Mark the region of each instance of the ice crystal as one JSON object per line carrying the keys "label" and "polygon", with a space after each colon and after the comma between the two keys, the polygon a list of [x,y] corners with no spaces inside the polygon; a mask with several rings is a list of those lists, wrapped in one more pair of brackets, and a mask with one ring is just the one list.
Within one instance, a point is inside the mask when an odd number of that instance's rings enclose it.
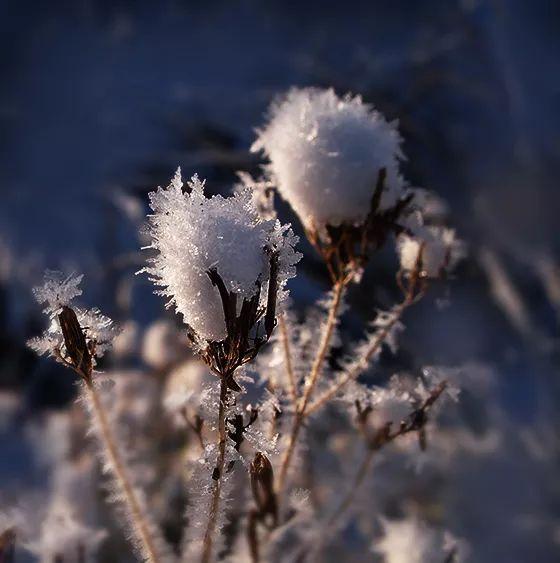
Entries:
{"label": "ice crystal", "polygon": [[58,313],[63,306],[68,306],[74,298],[81,295],[82,291],[79,287],[84,275],[64,275],[63,272],[46,270],[43,285],[33,289],[33,293],[38,303],[42,304],[46,303],[45,313],[52,317]]}

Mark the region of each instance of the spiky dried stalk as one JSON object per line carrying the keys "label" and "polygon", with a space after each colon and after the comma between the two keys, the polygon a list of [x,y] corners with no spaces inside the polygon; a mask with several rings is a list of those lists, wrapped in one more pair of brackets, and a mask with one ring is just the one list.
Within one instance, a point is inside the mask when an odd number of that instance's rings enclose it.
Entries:
{"label": "spiky dried stalk", "polygon": [[306,416],[314,413],[327,404],[349,382],[358,378],[379,351],[408,308],[419,301],[425,294],[428,282],[426,278],[422,276],[422,247],[418,254],[415,269],[407,276],[406,285],[401,271],[397,276],[397,282],[404,294],[404,300],[392,310],[390,321],[376,335],[361,357],[354,363],[354,367],[349,371],[310,405],[306,412]]}
{"label": "spiky dried stalk", "polygon": [[[237,368],[252,360],[261,348],[270,338],[276,323],[276,303],[278,288],[278,255],[272,252],[269,263],[270,269],[266,307],[259,307],[261,290],[260,283],[256,283],[257,289],[252,298],[243,300],[239,313],[237,305],[237,293],[227,290],[226,285],[216,269],[211,269],[207,273],[212,283],[218,290],[221,300],[227,332],[227,337],[222,341],[209,343],[201,356],[220,380],[220,394],[218,416],[218,458],[212,474],[214,482],[211,498],[208,521],[204,535],[201,562],[208,563],[212,558],[216,525],[218,519],[226,453],[226,441],[228,437],[226,426],[226,409],[229,391],[240,391],[241,389],[233,377]],[[265,332],[261,335],[261,327]],[[241,439],[245,427],[241,431]]]}
{"label": "spiky dried stalk", "polygon": [[64,340],[65,350],[64,354],[59,349],[58,357],[64,364],[74,370],[81,378],[83,382],[83,398],[94,419],[95,424],[93,426],[97,433],[102,450],[102,456],[108,469],[113,477],[130,521],[130,528],[140,552],[145,560],[151,563],[161,563],[163,559],[158,552],[157,543],[149,523],[149,519],[135,490],[110,425],[109,419],[93,380],[93,359],[95,355],[95,342],[86,340],[84,329],[80,325],[75,311],[70,306],[63,306],[58,316],[59,321]]}
{"label": "spiky dried stalk", "polygon": [[164,560],[159,556],[155,538],[152,537],[152,533],[147,516],[133,486],[125,464],[119,452],[108,418],[97,390],[91,381],[86,381],[84,397],[87,401],[96,420],[95,427],[99,430],[98,434],[103,450],[103,457],[107,460],[107,465],[123,498],[131,524],[131,531],[135,536],[145,560],[151,563],[158,563]]}
{"label": "spiky dried stalk", "polygon": [[297,394],[297,385],[296,378],[293,366],[290,338],[286,321],[284,315],[281,315],[278,320],[280,331],[284,355],[284,360],[286,365],[286,369],[288,377],[288,381],[290,397],[294,406],[297,406],[298,395]]}
{"label": "spiky dried stalk", "polygon": [[228,380],[222,376],[220,387],[219,409],[218,416],[218,457],[212,475],[214,482],[210,504],[208,521],[204,535],[203,546],[201,560],[202,563],[209,563],[212,559],[214,543],[214,535],[219,512],[223,476],[225,467],[225,458],[227,434],[226,431],[226,407],[228,395]]}

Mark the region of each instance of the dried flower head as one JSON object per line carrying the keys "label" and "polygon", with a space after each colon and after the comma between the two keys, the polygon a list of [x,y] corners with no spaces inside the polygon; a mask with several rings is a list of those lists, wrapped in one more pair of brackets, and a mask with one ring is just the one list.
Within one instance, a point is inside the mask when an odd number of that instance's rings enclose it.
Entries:
{"label": "dried flower head", "polygon": [[360,269],[369,246],[379,246],[396,224],[396,220],[408,202],[399,168],[400,161],[404,158],[400,148],[401,140],[394,124],[386,121],[382,115],[357,97],[346,96],[340,99],[332,90],[308,89],[292,89],[282,101],[272,106],[270,120],[252,147],[253,151],[263,150],[270,161],[268,171],[282,197],[288,201],[300,218],[310,239],[321,252],[335,270]]}
{"label": "dried flower head", "polygon": [[96,358],[100,357],[107,351],[118,332],[111,319],[101,314],[98,309],[84,309],[71,306],[72,300],[83,292],[78,288],[83,276],[64,276],[60,272],[46,271],[43,285],[34,289],[34,294],[39,303],[47,303],[44,311],[50,319],[50,325],[42,336],[31,339],[28,343],[29,347],[40,355],[47,354],[88,378],[96,364]]}
{"label": "dried flower head", "polygon": [[428,278],[439,278],[450,272],[464,255],[464,244],[456,238],[454,230],[442,227],[427,227],[422,225],[417,227],[409,234],[403,233],[398,237],[397,244],[401,268],[405,272],[411,272],[416,268],[418,263],[421,276]]}
{"label": "dried flower head", "polygon": [[295,275],[295,265],[301,256],[293,250],[297,240],[290,228],[275,221],[260,218],[254,206],[250,190],[237,190],[234,196],[226,198],[218,195],[208,198],[204,195],[204,184],[194,175],[184,193],[182,189],[183,185],[179,169],[170,185],[149,195],[154,213],[150,217],[151,248],[157,251],[146,270],[155,282],[163,288],[161,292],[183,317],[189,328],[189,335],[211,368],[222,375],[230,372],[249,359],[261,343],[269,337],[275,322],[276,303],[288,279]]}

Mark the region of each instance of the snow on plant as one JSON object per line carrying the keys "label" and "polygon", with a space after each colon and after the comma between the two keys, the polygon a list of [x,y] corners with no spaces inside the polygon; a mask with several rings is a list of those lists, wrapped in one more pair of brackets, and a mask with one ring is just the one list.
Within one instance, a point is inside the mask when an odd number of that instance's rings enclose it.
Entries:
{"label": "snow on plant", "polygon": [[[204,184],[195,175],[188,184],[188,190],[184,193],[179,169],[170,185],[149,195],[154,214],[150,218],[150,232],[153,241],[150,247],[157,251],[147,271],[158,285],[163,287],[162,293],[183,317],[201,348],[206,348],[208,342],[224,341],[228,335],[227,322],[232,322],[239,311],[231,310],[232,318],[224,318],[223,299],[235,294],[240,302],[229,307],[252,307],[258,309],[266,305],[268,299],[275,300],[289,278],[295,275],[294,265],[299,258],[293,247],[296,241],[289,228],[274,221],[262,221],[253,206],[250,192],[246,190],[228,198],[220,196],[205,197]],[[262,330],[270,331],[269,327],[262,326]]]}
{"label": "snow on plant", "polygon": [[209,560],[216,551],[214,536],[218,527],[225,480],[228,390],[242,391],[234,377],[236,370],[255,357],[262,345],[270,338],[276,322],[277,303],[282,300],[286,281],[295,275],[295,264],[301,256],[293,250],[297,239],[288,226],[283,226],[276,220],[265,220],[258,215],[250,189],[239,190],[231,197],[214,196],[208,199],[204,193],[204,185],[195,175],[188,184],[188,190],[184,192],[179,168],[170,185],[149,195],[153,213],[150,218],[151,248],[157,252],[146,269],[155,283],[163,287],[162,293],[183,317],[191,340],[199,354],[221,381],[217,413],[217,461],[212,473],[213,484],[210,504],[206,511],[207,525],[200,543],[203,560]]}
{"label": "snow on plant", "polygon": [[[43,285],[35,288],[34,294],[38,302],[46,305],[44,311],[50,320],[50,325],[42,336],[33,339],[29,342],[29,346],[40,355],[47,354],[53,357],[60,362],[71,367],[84,378],[95,367],[96,359],[102,357],[110,346],[117,333],[112,321],[97,309],[84,309],[71,306],[72,300],[83,292],[78,288],[83,276],[65,276],[59,272],[47,271]],[[78,325],[85,330],[71,334]]]}
{"label": "snow on plant", "polygon": [[[100,444],[99,454],[103,462],[104,470],[113,480],[113,500],[121,507],[134,544],[142,560],[153,562],[162,561],[166,556],[167,549],[145,505],[144,493],[135,486],[126,463],[126,455],[116,438],[96,383],[94,369],[100,356],[105,352],[116,333],[111,320],[96,310],[84,310],[72,306],[72,300],[81,294],[79,286],[83,276],[66,277],[59,273],[46,272],[44,284],[33,291],[39,303],[48,303],[44,311],[50,320],[50,326],[42,336],[29,342],[30,347],[40,354],[47,353],[77,373],[82,381],[80,398],[91,419],[91,427]],[[82,533],[82,528],[77,526],[75,532]],[[65,511],[64,518],[71,518]]]}
{"label": "snow on plant", "polygon": [[[109,318],[74,306],[81,278],[50,275],[35,296],[46,305],[50,326],[43,336],[29,343],[38,353],[48,353],[81,375],[81,400],[90,416],[93,432],[101,444],[101,457],[140,559],[156,562],[174,559],[158,525],[164,519],[176,554],[184,561],[264,561],[323,560],[331,544],[345,544],[344,528],[354,522],[365,543],[390,561],[400,561],[393,520],[382,519],[384,535],[378,532],[383,506],[373,506],[366,493],[381,460],[389,452],[414,444],[416,457],[429,448],[443,406],[459,394],[455,371],[438,369],[396,374],[387,382],[364,383],[363,374],[373,377],[383,349],[396,353],[405,313],[450,273],[464,252],[453,231],[443,226],[445,205],[427,191],[409,189],[402,175],[401,140],[395,125],[356,96],[339,97],[331,90],[293,90],[274,107],[252,150],[262,150],[269,161],[263,179],[241,173],[231,196],[206,196],[204,183],[195,175],[184,186],[179,168],[169,185],[150,194],[148,263],[144,270],[184,323],[182,329],[166,320],[154,323],[145,333],[142,370],[114,369],[109,377],[96,373],[97,358],[108,348],[116,332]],[[344,298],[377,250],[389,241],[394,241],[399,265],[395,283],[398,302],[375,314],[357,345],[347,343],[342,322],[347,306]],[[273,185],[299,216],[309,240],[321,257],[331,280],[327,293],[303,316],[286,300],[288,279],[295,277],[297,236],[277,220],[272,195]],[[456,551],[440,548],[439,535],[416,521],[402,528],[418,545],[419,561],[430,561],[432,556],[452,561]],[[189,357],[188,342],[201,362]],[[112,388],[100,383],[115,378]]]}
{"label": "snow on plant", "polygon": [[320,251],[328,266],[332,277],[339,277],[347,273],[358,276],[369,249],[380,247],[389,233],[400,230],[398,220],[410,203],[411,195],[406,188],[399,169],[404,156],[401,150],[401,139],[394,123],[388,123],[382,115],[357,97],[347,96],[339,98],[333,90],[308,89],[294,89],[271,107],[269,123],[261,131],[251,150],[264,152],[271,162],[266,169],[282,197],[289,202],[304,226],[310,240]]}
{"label": "snow on plant", "polygon": [[404,158],[400,148],[401,140],[394,123],[388,123],[381,114],[363,102],[359,96],[339,98],[332,89],[324,90],[310,88],[291,90],[286,97],[272,106],[270,120],[266,127],[259,131],[259,137],[252,147],[253,151],[263,150],[270,160],[269,172],[276,182],[280,193],[290,204],[306,226],[322,230],[328,225],[337,226],[344,223],[361,226],[366,219],[381,169],[386,171],[386,180],[376,209],[381,212],[386,211],[394,206],[402,195],[404,183],[399,171],[399,162]]}

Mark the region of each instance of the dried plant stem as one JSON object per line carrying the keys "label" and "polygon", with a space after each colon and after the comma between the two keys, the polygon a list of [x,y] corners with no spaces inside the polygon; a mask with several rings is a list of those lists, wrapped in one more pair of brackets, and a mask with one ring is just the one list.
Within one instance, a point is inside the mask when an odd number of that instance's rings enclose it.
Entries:
{"label": "dried plant stem", "polygon": [[400,437],[418,431],[420,447],[426,448],[425,428],[428,420],[428,412],[432,409],[434,404],[442,395],[447,387],[447,382],[443,381],[433,389],[423,403],[402,420],[394,430],[392,430],[393,424],[389,423],[379,428],[373,435],[369,436],[364,426],[363,433],[366,440],[367,450],[347,492],[327,521],[323,536],[327,538],[337,522],[351,505],[358,491],[368,472],[375,453]]}
{"label": "dried plant stem", "polygon": [[293,367],[291,350],[288,329],[284,315],[280,315],[278,319],[285,359],[286,368],[288,377],[289,389],[290,394],[293,404],[296,405],[298,400],[297,393],[297,387],[295,373]]}
{"label": "dried plant stem", "polygon": [[393,315],[390,321],[379,333],[360,359],[355,363],[355,367],[349,371],[328,390],[310,405],[305,414],[309,415],[315,412],[321,408],[333,398],[338,393],[340,389],[350,381],[356,379],[363,371],[367,366],[372,357],[378,352],[392,330],[402,317],[406,309],[417,300],[409,293],[405,298],[393,311]]}
{"label": "dried plant stem", "polygon": [[222,480],[225,464],[225,455],[227,434],[226,433],[226,406],[228,390],[227,379],[223,376],[221,380],[218,419],[218,456],[215,469],[212,476],[214,483],[209,514],[208,521],[204,537],[201,563],[209,563],[212,558],[212,553],[214,541],[214,536],[219,510],[222,485]]}
{"label": "dried plant stem", "polygon": [[334,330],[336,326],[345,285],[344,281],[337,281],[333,288],[333,295],[331,304],[329,308],[328,318],[323,330],[318,351],[314,361],[309,375],[306,381],[303,394],[298,404],[294,417],[288,445],[282,460],[277,489],[277,493],[280,498],[284,488],[288,471],[292,460],[300,430],[307,414],[306,410],[312,393],[320,376],[325,359],[329,350]]}
{"label": "dried plant stem", "polygon": [[326,532],[331,531],[339,519],[349,508],[354,500],[355,497],[368,472],[376,450],[372,448],[368,448],[346,494],[341,500],[327,522]]}
{"label": "dried plant stem", "polygon": [[96,418],[99,431],[99,437],[110,467],[118,487],[122,493],[123,501],[126,505],[132,522],[132,530],[142,548],[142,552],[149,563],[157,563],[161,560],[157,553],[154,539],[151,534],[149,524],[127,472],[126,467],[119,453],[105,410],[98,393],[91,380],[85,379],[86,395],[91,407],[93,414]]}

